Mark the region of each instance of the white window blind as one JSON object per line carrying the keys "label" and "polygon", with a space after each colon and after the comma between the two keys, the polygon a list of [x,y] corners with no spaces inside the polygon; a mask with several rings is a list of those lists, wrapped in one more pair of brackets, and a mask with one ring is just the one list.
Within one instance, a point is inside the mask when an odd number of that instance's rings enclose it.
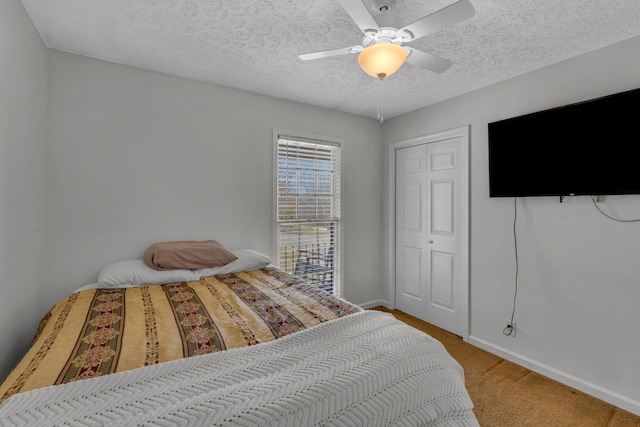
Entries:
{"label": "white window blind", "polygon": [[281,136],[277,142],[277,220],[279,249],[278,254],[280,268],[303,278],[309,282],[333,293],[337,290],[338,278],[340,202],[340,146],[336,144],[311,141]]}

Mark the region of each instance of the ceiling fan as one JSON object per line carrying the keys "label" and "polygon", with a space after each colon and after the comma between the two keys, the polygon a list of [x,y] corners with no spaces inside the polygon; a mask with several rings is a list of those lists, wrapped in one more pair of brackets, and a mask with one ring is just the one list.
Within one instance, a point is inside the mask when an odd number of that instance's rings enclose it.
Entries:
{"label": "ceiling fan", "polygon": [[364,34],[360,45],[318,52],[303,54],[298,57],[303,60],[310,60],[340,55],[358,53],[358,63],[366,73],[381,80],[396,72],[405,61],[415,66],[426,69],[436,73],[442,73],[452,65],[451,61],[416,49],[412,47],[402,45],[474,16],[476,11],[469,0],[460,0],[404,27],[396,18],[387,14],[389,7],[396,0],[386,0],[377,5],[379,10],[384,13],[378,18],[379,23],[373,18],[361,0],[337,0]]}

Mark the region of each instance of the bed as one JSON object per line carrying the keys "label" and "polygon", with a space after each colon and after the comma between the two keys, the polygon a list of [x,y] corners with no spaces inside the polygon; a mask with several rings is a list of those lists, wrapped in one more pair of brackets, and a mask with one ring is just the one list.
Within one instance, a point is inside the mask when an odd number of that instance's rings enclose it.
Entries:
{"label": "bed", "polygon": [[245,256],[222,268],[183,272],[186,276],[139,277],[134,273],[116,273],[137,279],[123,285],[120,279],[82,288],[59,301],[42,319],[31,348],[0,386],[0,426],[36,425],[121,426],[140,425],[272,425],[276,426],[339,425],[412,425],[477,426],[461,368],[438,341],[384,313],[363,309],[310,285],[299,278],[275,268],[263,257],[246,262]]}

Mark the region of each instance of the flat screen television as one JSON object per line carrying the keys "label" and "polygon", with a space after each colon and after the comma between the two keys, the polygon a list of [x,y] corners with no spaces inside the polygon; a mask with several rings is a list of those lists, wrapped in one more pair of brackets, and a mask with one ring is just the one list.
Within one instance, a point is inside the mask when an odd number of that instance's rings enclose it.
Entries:
{"label": "flat screen television", "polygon": [[554,196],[640,194],[640,89],[638,89],[495,122],[488,124],[489,153],[490,197]]}

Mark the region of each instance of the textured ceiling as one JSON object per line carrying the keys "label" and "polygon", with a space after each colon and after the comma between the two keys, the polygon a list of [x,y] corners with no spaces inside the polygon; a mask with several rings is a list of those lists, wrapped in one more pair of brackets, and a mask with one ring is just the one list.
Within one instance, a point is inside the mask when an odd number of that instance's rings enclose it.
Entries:
{"label": "textured ceiling", "polygon": [[[48,47],[170,74],[376,118],[380,106],[386,119],[640,34],[640,3],[633,0],[471,0],[476,10],[475,17],[410,43],[414,47],[453,61],[453,67],[439,75],[406,64],[394,75],[381,82],[367,75],[357,66],[357,54],[306,61],[299,60],[298,54],[357,45],[363,34],[336,0],[21,0]],[[389,12],[407,24],[451,4],[454,0],[398,0]],[[374,16],[379,14],[369,0],[362,0]]]}

